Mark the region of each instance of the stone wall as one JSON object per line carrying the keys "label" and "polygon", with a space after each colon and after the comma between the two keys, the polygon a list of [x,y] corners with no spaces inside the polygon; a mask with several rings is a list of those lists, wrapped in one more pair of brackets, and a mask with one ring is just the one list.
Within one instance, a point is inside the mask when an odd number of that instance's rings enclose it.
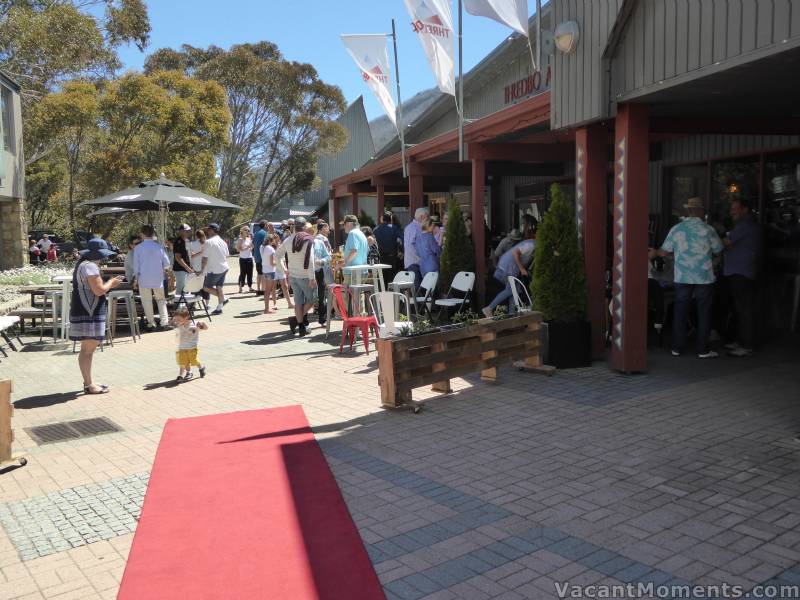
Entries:
{"label": "stone wall", "polygon": [[23,202],[19,199],[9,198],[0,198],[0,270],[21,267],[27,263],[27,235],[25,223]]}

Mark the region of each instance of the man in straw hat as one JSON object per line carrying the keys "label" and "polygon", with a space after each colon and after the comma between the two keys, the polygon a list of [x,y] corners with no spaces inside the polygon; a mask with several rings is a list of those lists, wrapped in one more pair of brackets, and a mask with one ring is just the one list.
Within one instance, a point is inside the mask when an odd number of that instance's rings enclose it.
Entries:
{"label": "man in straw hat", "polygon": [[710,333],[713,290],[715,279],[712,259],[713,255],[721,253],[724,247],[722,242],[714,229],[703,220],[705,213],[705,203],[700,197],[692,197],[684,205],[688,213],[688,217],[673,227],[669,232],[660,250],[651,249],[649,253],[651,259],[660,256],[674,255],[674,280],[676,294],[673,321],[672,356],[680,356],[685,349],[686,340],[687,319],[692,296],[695,300],[697,313],[696,333],[697,337],[696,346],[698,357],[704,359],[718,357],[717,353],[709,348],[708,342]]}

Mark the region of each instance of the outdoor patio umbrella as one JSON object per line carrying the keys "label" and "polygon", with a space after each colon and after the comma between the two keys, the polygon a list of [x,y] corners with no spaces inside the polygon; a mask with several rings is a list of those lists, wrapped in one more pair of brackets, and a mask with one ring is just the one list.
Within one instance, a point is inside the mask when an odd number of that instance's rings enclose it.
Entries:
{"label": "outdoor patio umbrella", "polygon": [[90,218],[108,216],[121,216],[125,214],[129,214],[137,211],[135,209],[116,207],[106,207],[99,209],[92,212],[87,215]]}
{"label": "outdoor patio umbrella", "polygon": [[138,186],[128,188],[82,203],[82,206],[112,207],[136,210],[153,211],[159,211],[161,218],[159,235],[162,242],[166,237],[166,224],[168,212],[173,211],[212,210],[222,209],[239,210],[239,206],[224,201],[187,187],[181,183],[166,179],[163,174],[158,180],[140,182]]}

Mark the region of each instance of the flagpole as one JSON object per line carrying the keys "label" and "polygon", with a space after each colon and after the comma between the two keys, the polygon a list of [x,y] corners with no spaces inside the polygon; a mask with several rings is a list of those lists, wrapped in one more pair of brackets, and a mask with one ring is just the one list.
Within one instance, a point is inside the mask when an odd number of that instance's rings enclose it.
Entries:
{"label": "flagpole", "polygon": [[[536,5],[536,20],[537,24],[536,35],[536,63],[535,68],[541,72],[542,71],[541,62],[541,24],[542,26],[541,17],[541,8],[542,10],[541,0],[537,0]],[[530,36],[529,39],[530,42]]]}
{"label": "flagpole", "polygon": [[407,169],[405,157],[404,127],[402,120],[402,104],[400,88],[400,84],[399,63],[397,45],[397,38],[395,20],[392,18],[392,33],[394,56],[396,79],[396,91],[397,95],[396,118],[398,129],[399,138],[401,145],[401,157],[403,178],[407,178]]}
{"label": "flagpole", "polygon": [[463,18],[463,4],[462,0],[458,0],[458,43],[459,65],[459,79],[458,100],[457,104],[459,121],[459,162],[463,162],[465,158],[464,155],[464,116],[463,93],[463,45],[462,41],[463,35],[463,30],[462,26]]}

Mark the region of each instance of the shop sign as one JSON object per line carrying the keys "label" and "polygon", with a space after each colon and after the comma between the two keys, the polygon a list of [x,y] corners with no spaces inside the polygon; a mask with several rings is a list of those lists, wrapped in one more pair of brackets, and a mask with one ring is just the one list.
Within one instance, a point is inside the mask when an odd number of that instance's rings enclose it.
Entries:
{"label": "shop sign", "polygon": [[525,78],[505,86],[504,91],[504,98],[505,104],[509,104],[515,101],[538,93],[549,89],[551,80],[551,69],[549,64],[543,81],[541,72],[537,71]]}

